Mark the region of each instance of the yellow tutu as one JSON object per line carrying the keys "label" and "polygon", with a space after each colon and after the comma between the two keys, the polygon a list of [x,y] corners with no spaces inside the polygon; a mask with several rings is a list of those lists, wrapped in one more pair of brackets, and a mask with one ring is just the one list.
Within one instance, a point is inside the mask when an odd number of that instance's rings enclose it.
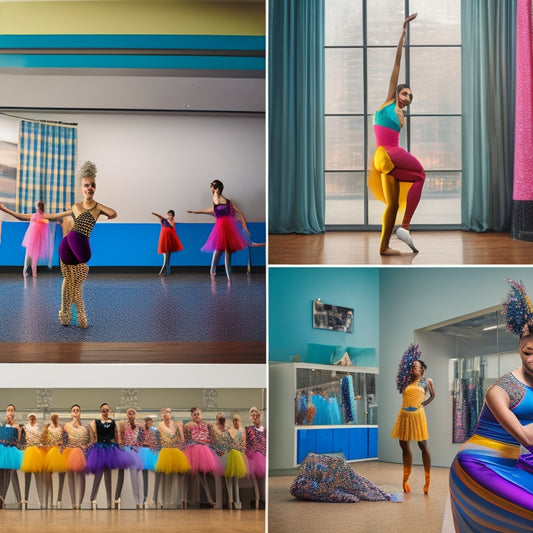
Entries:
{"label": "yellow tutu", "polygon": [[36,473],[44,471],[44,461],[45,455],[44,450],[36,446],[30,446],[24,450],[24,454],[22,463],[21,468],[22,471],[28,473]]}
{"label": "yellow tutu", "polygon": [[180,450],[176,448],[162,448],[159,453],[158,459],[156,464],[155,471],[167,474],[177,473],[184,474],[190,470],[190,465],[184,453]]}
{"label": "yellow tutu", "polygon": [[44,462],[44,470],[51,473],[54,472],[67,472],[67,461],[65,457],[61,453],[57,446],[52,446],[54,447],[49,448],[46,454]]}
{"label": "yellow tutu", "polygon": [[233,477],[242,478],[246,476],[248,469],[246,458],[244,454],[238,450],[232,448],[227,455],[227,465],[225,471],[225,477]]}

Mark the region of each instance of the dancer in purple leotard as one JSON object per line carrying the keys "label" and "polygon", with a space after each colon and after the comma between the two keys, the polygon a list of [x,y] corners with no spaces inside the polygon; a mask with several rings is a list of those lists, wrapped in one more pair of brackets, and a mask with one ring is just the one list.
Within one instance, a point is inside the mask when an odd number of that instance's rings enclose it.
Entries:
{"label": "dancer in purple leotard", "polygon": [[[228,280],[231,280],[231,257],[232,253],[242,249],[251,244],[247,236],[249,233],[244,216],[237,206],[221,194],[225,185],[219,180],[213,180],[210,185],[213,202],[213,206],[207,209],[198,211],[189,210],[188,213],[199,214],[208,214],[216,217],[215,225],[201,251],[213,253],[210,272],[212,277],[216,275],[216,270],[221,254],[225,252],[225,267]],[[239,215],[244,233],[239,227],[236,220],[235,215]]]}

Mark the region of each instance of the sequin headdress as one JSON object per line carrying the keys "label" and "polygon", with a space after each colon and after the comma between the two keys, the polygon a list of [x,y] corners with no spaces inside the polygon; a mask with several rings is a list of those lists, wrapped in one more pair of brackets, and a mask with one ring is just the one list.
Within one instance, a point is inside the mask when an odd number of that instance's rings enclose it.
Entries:
{"label": "sequin headdress", "polygon": [[80,178],[89,178],[93,179],[96,178],[97,170],[96,164],[90,161],[85,161],[82,165],[80,169]]}
{"label": "sequin headdress", "polygon": [[409,346],[403,355],[398,368],[397,380],[397,388],[400,393],[403,393],[410,380],[410,376],[411,368],[414,362],[420,359],[421,353],[418,346],[413,343],[409,345]]}
{"label": "sequin headdress", "polygon": [[511,285],[507,297],[503,305],[506,316],[506,325],[508,331],[520,337],[528,336],[533,333],[533,307],[522,282],[519,283],[509,279],[505,280]]}

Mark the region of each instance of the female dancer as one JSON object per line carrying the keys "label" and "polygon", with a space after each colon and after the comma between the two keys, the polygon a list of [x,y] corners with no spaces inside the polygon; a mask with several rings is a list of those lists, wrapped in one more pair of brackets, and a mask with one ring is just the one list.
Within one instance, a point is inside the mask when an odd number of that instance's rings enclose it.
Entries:
{"label": "female dancer", "polygon": [[228,429],[231,449],[228,454],[227,465],[225,471],[226,486],[228,491],[229,501],[229,508],[242,509],[242,503],[240,499],[239,479],[245,477],[248,473],[248,462],[245,454],[246,448],[246,444],[245,431],[241,424],[241,418],[238,414],[234,414],[232,421],[232,427]]}
{"label": "female dancer", "polygon": [[[148,471],[155,471],[156,464],[158,459],[158,451],[160,447],[159,443],[158,432],[152,427],[153,423],[153,419],[150,417],[146,417],[144,423],[144,427],[142,428],[140,446],[138,450],[143,464],[143,493],[144,497],[143,502],[143,506],[146,506],[149,484]],[[157,492],[154,498],[154,500],[157,500]]]}
{"label": "female dancer", "polygon": [[164,260],[163,265],[158,275],[170,275],[170,259],[171,253],[183,250],[183,246],[177,235],[174,218],[175,214],[174,210],[169,210],[166,218],[156,213],[152,212],[152,214],[160,219],[161,223],[161,227],[158,246],[158,253],[163,255]]}
{"label": "female dancer", "polygon": [[23,239],[22,244],[26,249],[23,271],[24,278],[28,275],[28,269],[31,265],[32,277],[37,278],[37,265],[40,260],[46,260],[50,262],[53,253],[53,249],[48,227],[49,220],[45,218],[45,212],[44,214],[45,205],[43,201],[37,202],[37,212],[33,214],[23,214],[15,212],[5,207],[0,204],[0,209],[18,219],[30,222]]}
{"label": "female dancer", "polygon": [[264,506],[265,500],[266,453],[266,429],[261,422],[261,413],[256,407],[252,407],[249,412],[253,425],[246,427],[246,454],[249,465],[249,473],[252,477],[255,497],[255,505],[256,509]]}
{"label": "female dancer", "polygon": [[[427,367],[425,363],[419,359],[421,354],[417,345],[411,344],[403,355],[399,368],[397,379],[397,387],[403,398],[402,407],[398,415],[391,434],[391,438],[398,438],[402,452],[403,468],[403,492],[410,492],[408,481],[412,468],[413,459],[409,441],[416,441],[422,453],[423,464],[425,473],[424,495],[429,493],[431,458],[427,442],[429,437],[424,407],[434,399],[435,393],[432,378],[424,378],[424,373]],[[428,392],[429,396],[425,399]]]}
{"label": "female dancer", "polygon": [[0,427],[0,509],[4,507],[7,493],[10,481],[13,481],[13,488],[18,502],[22,501],[17,472],[21,467],[23,456],[22,452],[17,447],[21,438],[21,428],[15,421],[15,406],[9,403],[6,408],[6,413],[5,422]]}
{"label": "female dancer", "polygon": [[225,269],[228,280],[231,280],[231,254],[248,246],[248,239],[238,227],[235,217],[236,213],[240,218],[244,231],[249,234],[244,216],[237,206],[222,195],[224,184],[219,180],[213,180],[210,185],[212,196],[213,206],[204,210],[198,211],[189,210],[188,213],[199,214],[208,214],[216,217],[215,225],[206,242],[201,250],[205,252],[213,252],[210,273],[213,278],[216,274],[216,270],[221,254],[225,252]]}
{"label": "female dancer", "polygon": [[86,461],[85,452],[87,448],[89,440],[89,433],[87,427],[82,425],[81,418],[81,408],[78,404],[74,404],[71,408],[71,422],[66,423],[63,428],[65,440],[65,447],[63,453],[67,462],[69,492],[71,497],[72,509],[80,509],[85,493],[85,475]]}
{"label": "female dancer", "polygon": [[417,250],[409,233],[411,219],[416,209],[420,199],[425,178],[425,173],[423,167],[417,159],[399,145],[400,131],[404,124],[405,120],[403,109],[407,107],[412,101],[413,95],[408,85],[398,85],[401,62],[402,51],[408,23],[418,15],[414,14],[405,19],[400,39],[397,47],[395,61],[390,79],[389,88],[386,101],[377,111],[374,118],[374,129],[377,147],[369,177],[369,185],[375,196],[386,204],[382,219],[382,229],[380,247],[380,255],[395,255],[401,253],[388,247],[399,205],[400,182],[411,184],[407,194],[405,212],[401,226],[396,232],[397,237],[408,245],[416,254]]}
{"label": "female dancer", "polygon": [[51,414],[49,423],[45,425],[41,438],[43,446],[46,451],[44,459],[44,486],[43,491],[44,509],[53,508],[53,473],[57,472],[59,476],[58,492],[57,499],[57,508],[61,508],[62,495],[67,467],[67,461],[60,448],[63,442],[63,429],[58,420],[58,413]]}
{"label": "female dancer", "polygon": [[34,475],[36,483],[36,487],[40,506],[42,507],[43,503],[43,484],[44,454],[41,445],[41,429],[37,422],[36,414],[31,412],[28,416],[28,423],[24,424],[23,432],[25,444],[24,454],[21,469],[25,474],[25,493],[21,508],[26,509],[27,507],[31,485],[31,476]]}
{"label": "female dancer", "polygon": [[224,474],[224,469],[222,463],[217,455],[212,448],[214,444],[214,438],[212,425],[203,421],[202,415],[202,411],[196,407],[191,408],[191,421],[184,425],[184,433],[186,444],[184,451],[191,467],[190,473],[201,483],[210,506],[220,508],[222,507],[222,502],[216,502],[212,499],[207,480],[205,476],[209,474],[215,477],[215,486],[217,495],[221,494],[221,478]]}
{"label": "female dancer", "polygon": [[[162,421],[158,425],[159,440],[161,448],[155,468],[156,474],[156,483],[154,489],[154,500],[157,506],[164,506],[170,503],[169,500],[171,492],[173,476],[178,474],[178,489],[177,500],[180,507],[185,507],[187,502],[187,491],[185,485],[184,476],[191,468],[186,456],[180,448],[183,444],[184,440],[184,435],[183,422],[172,420],[172,411],[168,406],[161,410]],[[160,505],[158,499],[159,485],[161,478],[161,474],[164,474],[163,481],[162,499]]]}
{"label": "female dancer", "polygon": [[[451,504],[455,529],[460,533],[495,531],[533,532],[533,308],[522,284],[508,280],[511,286],[504,306],[508,330],[519,337],[518,347],[521,362],[520,367],[504,375],[487,390],[484,403],[474,435],[461,447],[450,469],[450,482]],[[520,445],[530,452],[521,456]]]}
{"label": "female dancer", "polygon": [[[143,466],[141,457],[138,452],[141,440],[142,433],[142,429],[136,420],[136,411],[133,407],[127,410],[127,416],[128,420],[119,424],[119,429],[122,443],[130,452],[132,459],[132,464],[130,467],[130,476],[133,495],[136,505],[136,509],[140,509],[143,501],[143,491],[142,472]],[[115,507],[120,507],[121,497],[124,479],[124,469],[119,469],[116,489],[115,494]]]}
{"label": "female dancer", "polygon": [[95,474],[93,485],[90,498],[92,509],[97,509],[97,503],[96,499],[100,483],[103,475],[106,489],[107,503],[107,508],[111,508],[111,474],[113,469],[128,469],[133,463],[131,455],[121,447],[120,434],[115,420],[110,418],[111,407],[106,403],[104,403],[100,406],[101,418],[91,421],[89,428],[90,442],[91,443],[88,449],[86,471]]}

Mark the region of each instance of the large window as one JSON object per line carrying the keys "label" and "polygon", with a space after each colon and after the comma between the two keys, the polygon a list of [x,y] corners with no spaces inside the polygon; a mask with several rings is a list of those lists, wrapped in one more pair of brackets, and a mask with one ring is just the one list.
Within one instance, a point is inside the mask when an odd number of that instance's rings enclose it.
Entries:
{"label": "large window", "polygon": [[406,81],[412,88],[414,99],[401,135],[401,145],[418,158],[426,170],[426,180],[421,201],[413,219],[414,226],[460,226],[461,152],[461,57],[460,0],[326,0],[325,66],[326,94],[325,132],[326,136],[326,222],[328,226],[368,227],[380,225],[384,205],[368,193],[366,182],[368,166],[375,149],[373,129],[373,114],[386,98],[395,52],[404,18],[410,13],[418,12],[418,17],[412,24],[403,52],[400,83]]}

